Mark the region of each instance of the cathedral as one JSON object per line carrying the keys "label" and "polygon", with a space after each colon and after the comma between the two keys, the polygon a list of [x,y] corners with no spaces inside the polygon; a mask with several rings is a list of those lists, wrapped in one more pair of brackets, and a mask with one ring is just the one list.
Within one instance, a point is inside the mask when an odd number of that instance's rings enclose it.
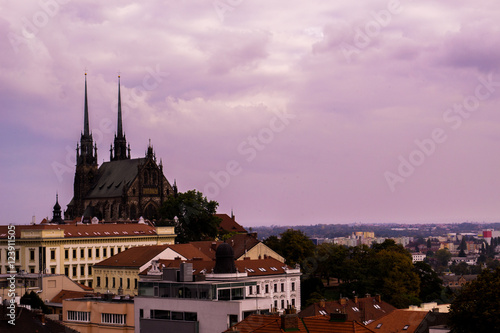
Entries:
{"label": "cathedral", "polygon": [[[158,163],[150,141],[144,157],[132,159],[130,152],[130,143],[128,147],[122,124],[122,118],[120,84],[120,77],[118,77],[118,113],[117,128],[114,140],[110,150],[110,161],[98,166],[97,153],[97,146],[94,142],[89,126],[89,116],[87,96],[87,79],[85,73],[84,128],[79,142],[76,149],[76,168],[74,180],[74,196],[68,205],[64,215],[66,221],[81,217],[84,222],[96,217],[101,220],[134,220],[140,217],[151,220],[158,218],[158,211],[162,203],[170,197],[177,194],[177,188],[174,181],[173,187],[163,174],[163,166],[161,161]],[[64,223],[61,218],[60,223]]]}

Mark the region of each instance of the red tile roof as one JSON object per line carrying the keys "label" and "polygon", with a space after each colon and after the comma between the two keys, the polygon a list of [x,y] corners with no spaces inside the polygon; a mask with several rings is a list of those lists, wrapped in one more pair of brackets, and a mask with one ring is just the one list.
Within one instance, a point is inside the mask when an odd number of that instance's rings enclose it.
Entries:
{"label": "red tile roof", "polygon": [[94,265],[97,267],[133,267],[138,268],[146,264],[168,248],[188,259],[192,259],[197,258],[201,260],[211,261],[211,259],[191,244],[174,244],[170,245],[166,244],[164,245],[156,245],[132,247],[100,262]]}
{"label": "red tile roof", "polygon": [[94,267],[126,267],[139,268],[146,264],[156,256],[165,250],[170,246],[168,245],[154,245],[152,246],[144,246],[132,247],[100,262],[95,264]]}
{"label": "red tile roof", "polygon": [[54,303],[62,303],[63,300],[75,298],[79,298],[87,296],[95,296],[99,294],[97,293],[92,292],[76,291],[66,290],[62,289],[55,297],[54,295],[53,299],[49,302]]}
{"label": "red tile roof", "polygon": [[414,333],[429,312],[421,311],[414,311],[398,309],[389,314],[367,325],[370,328],[374,331],[380,333],[390,332],[393,333]]}
{"label": "red tile roof", "polygon": [[[132,223],[101,223],[99,224],[86,224],[46,225],[17,225],[15,229],[16,233],[16,239],[21,238],[21,230],[55,230],[60,229],[64,230],[64,238],[76,237],[116,237],[145,236],[156,235],[156,231],[155,227],[146,224]],[[8,232],[8,226],[0,226],[0,239],[7,238]]]}
{"label": "red tile roof", "polygon": [[[270,257],[263,259],[234,261],[238,272],[242,273],[246,272],[249,277],[254,276],[276,275],[281,274],[285,274],[285,268],[290,269],[292,268],[282,263],[276,259]],[[172,267],[179,268],[181,262],[187,262],[193,264],[194,275],[205,273],[211,273],[215,265],[215,261],[213,260],[208,261],[198,260],[189,260],[185,261],[179,260],[160,260],[157,262],[164,267]],[[141,275],[145,275],[151,268],[151,266],[140,273]]]}
{"label": "red tile roof", "polygon": [[239,224],[235,221],[234,214],[231,218],[229,215],[225,214],[213,214],[217,217],[221,218],[221,222],[219,226],[219,230],[221,231],[223,230],[227,232],[246,233],[247,231]]}
{"label": "red tile roof", "polygon": [[285,332],[292,331],[297,332],[320,333],[328,332],[335,333],[373,333],[374,331],[355,321],[348,321],[342,322],[330,321],[330,317],[318,317],[298,318],[297,329],[282,330],[282,317],[277,315],[250,315],[245,319],[224,332],[229,332],[236,330],[242,333],[264,333]]}
{"label": "red tile roof", "polygon": [[302,310],[299,314],[300,317],[307,317],[321,315],[325,315],[329,316],[332,313],[337,313],[339,312],[347,314],[347,320],[354,320],[366,324],[371,321],[378,319],[397,309],[395,307],[383,301],[377,296],[375,297],[369,297],[354,299],[344,299],[335,301],[319,302],[311,305]]}

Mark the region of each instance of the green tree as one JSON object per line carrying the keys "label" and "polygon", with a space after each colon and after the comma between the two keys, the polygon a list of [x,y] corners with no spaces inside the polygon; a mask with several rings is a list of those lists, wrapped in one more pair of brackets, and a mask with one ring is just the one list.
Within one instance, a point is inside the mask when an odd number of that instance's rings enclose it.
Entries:
{"label": "green tree", "polygon": [[160,210],[161,221],[157,225],[174,225],[177,236],[178,243],[186,243],[191,241],[210,240],[215,239],[218,234],[221,219],[215,216],[218,205],[217,201],[210,201],[200,192],[193,190],[184,193],[180,193],[175,197],[165,201]]}
{"label": "green tree", "polygon": [[282,254],[285,259],[287,264],[293,266],[298,263],[303,264],[305,259],[314,258],[314,253],[315,245],[309,238],[309,237],[299,230],[289,229],[281,234],[280,243]]}
{"label": "green tree", "polygon": [[30,293],[26,292],[20,299],[20,303],[26,305],[30,305],[32,309],[41,309],[43,313],[48,314],[50,313],[50,309],[48,307],[43,301],[35,292],[31,291]]}
{"label": "green tree", "polygon": [[416,262],[414,265],[414,271],[418,274],[420,281],[420,289],[419,298],[424,302],[430,302],[435,301],[440,299],[443,287],[442,286],[442,281],[439,277],[437,273],[432,269],[430,265],[424,262]]}
{"label": "green tree", "polygon": [[464,286],[451,304],[450,309],[450,320],[451,332],[455,333],[478,332],[500,332],[500,267],[493,271],[487,270],[483,270],[476,280]]}
{"label": "green tree", "polygon": [[436,251],[434,256],[437,260],[439,265],[446,267],[448,266],[448,263],[452,256],[448,249],[446,248],[445,248],[437,251]]}
{"label": "green tree", "polygon": [[270,248],[278,253],[278,254],[283,255],[281,247],[281,243],[279,238],[277,236],[273,235],[272,235],[267,238],[263,240],[263,243]]}

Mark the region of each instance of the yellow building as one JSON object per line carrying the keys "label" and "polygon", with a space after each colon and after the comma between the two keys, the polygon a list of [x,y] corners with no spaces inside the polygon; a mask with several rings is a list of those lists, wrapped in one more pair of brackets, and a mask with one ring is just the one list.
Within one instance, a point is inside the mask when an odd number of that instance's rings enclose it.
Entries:
{"label": "yellow building", "polygon": [[[8,226],[0,226],[0,273],[7,273],[11,272],[10,266],[12,259],[15,259],[13,264],[17,272],[24,271],[31,273],[40,273],[63,274],[80,283],[92,287],[93,279],[93,265],[131,247],[149,245],[174,244],[175,238],[174,227],[156,227],[142,221],[127,223],[98,223],[94,220],[92,224],[57,224],[19,225],[15,226],[15,238],[14,242],[8,239]],[[14,250],[9,260],[9,244]]]}
{"label": "yellow building", "polygon": [[133,299],[126,297],[114,297],[111,295],[103,295],[100,297],[84,298],[63,300],[63,324],[82,333],[107,333],[116,332],[133,333],[135,324],[134,315],[134,304]]}
{"label": "yellow building", "polygon": [[137,247],[131,248],[114,256],[94,265],[94,292],[130,295],[137,295],[138,291],[138,287],[139,273],[151,265],[152,261],[161,259],[200,260],[212,260],[197,248],[191,244],[176,244],[172,245],[164,245]]}

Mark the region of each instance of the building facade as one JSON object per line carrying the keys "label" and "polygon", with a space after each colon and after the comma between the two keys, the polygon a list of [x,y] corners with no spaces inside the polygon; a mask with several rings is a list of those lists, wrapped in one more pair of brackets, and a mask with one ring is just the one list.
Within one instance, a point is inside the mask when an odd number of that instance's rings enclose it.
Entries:
{"label": "building facade", "polygon": [[[54,274],[63,274],[78,282],[93,288],[93,265],[133,246],[174,244],[175,238],[174,227],[155,227],[142,221],[134,223],[98,223],[94,220],[97,223],[91,224],[75,223],[77,224],[20,225],[15,227],[15,268],[16,272],[25,271],[31,273]],[[0,273],[7,273],[11,271],[8,261],[8,226],[0,226]]]}
{"label": "building facade", "polygon": [[195,332],[204,333],[221,332],[252,314],[273,312],[282,313],[288,308],[300,309],[300,269],[290,267],[273,258],[235,261],[230,244],[224,243],[218,247],[215,261],[194,260],[190,261],[172,260],[158,260],[147,272],[141,273],[141,279],[139,283],[139,294],[135,299],[135,314],[136,332]]}

